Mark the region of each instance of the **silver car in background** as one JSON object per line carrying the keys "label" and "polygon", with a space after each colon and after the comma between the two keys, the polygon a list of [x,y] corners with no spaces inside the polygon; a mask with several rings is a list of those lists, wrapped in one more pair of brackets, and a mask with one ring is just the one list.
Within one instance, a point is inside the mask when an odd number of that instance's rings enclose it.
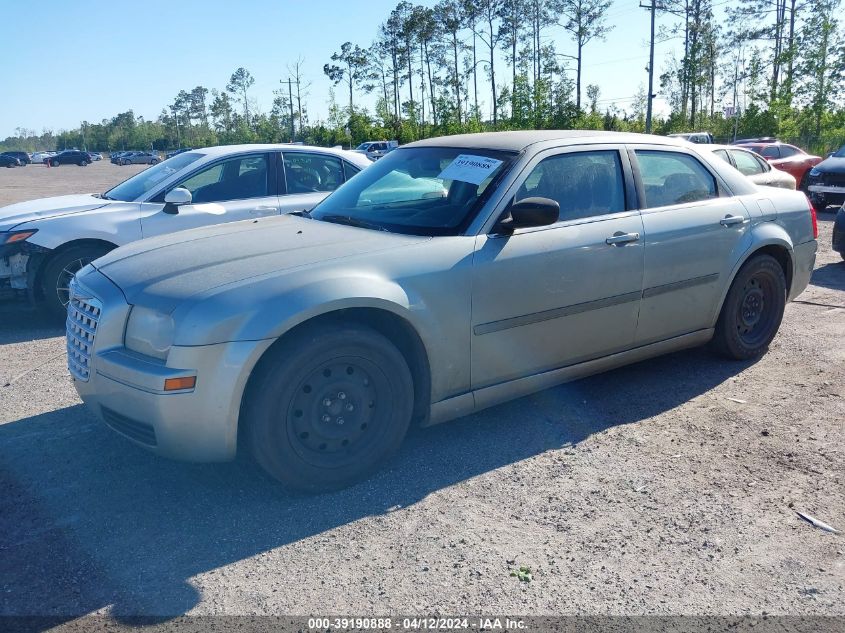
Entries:
{"label": "silver car in background", "polygon": [[698,151],[703,152],[708,151],[721,158],[726,162],[730,164],[757,185],[796,190],[796,184],[795,177],[772,166],[766,159],[752,151],[735,145],[711,145],[698,145]]}
{"label": "silver car in background", "polygon": [[433,425],[567,381],[660,354],[707,343],[727,358],[748,359],[764,353],[779,327],[786,302],[801,293],[809,282],[817,248],[815,216],[803,193],[756,187],[723,160],[683,142],[645,135],[568,131],[532,131],[453,136],[421,141],[398,148],[340,187],[310,212],[210,227],[141,241],[114,251],[80,270],[73,285],[67,324],[68,363],[77,390],[92,412],[130,440],[162,455],[197,461],[230,460],[241,449],[252,453],[263,468],[287,487],[309,490],[335,489],[368,475],[397,450],[411,423]]}

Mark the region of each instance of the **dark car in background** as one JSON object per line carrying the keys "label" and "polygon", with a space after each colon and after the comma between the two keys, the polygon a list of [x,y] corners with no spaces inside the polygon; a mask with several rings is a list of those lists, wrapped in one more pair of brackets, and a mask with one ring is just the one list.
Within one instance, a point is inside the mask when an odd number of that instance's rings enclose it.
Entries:
{"label": "dark car in background", "polygon": [[22,151],[7,151],[2,153],[2,154],[6,156],[10,156],[17,159],[20,165],[24,166],[32,163],[30,155],[26,152]]}
{"label": "dark car in background", "polygon": [[79,150],[65,150],[54,156],[45,159],[45,163],[52,167],[56,167],[63,165],[74,164],[80,166],[85,166],[91,163],[91,159],[87,152]]}
{"label": "dark car in background", "polygon": [[809,172],[807,178],[807,190],[809,198],[817,211],[823,211],[830,205],[840,206],[845,204],[845,145],[816,165]]}
{"label": "dark car in background", "polygon": [[734,142],[762,156],[775,168],[791,174],[796,180],[798,189],[807,192],[807,177],[810,169],[822,161],[821,157],[809,154],[796,146],[774,140],[769,141],[748,139]]}
{"label": "dark car in background", "polygon": [[173,150],[166,152],[165,157],[167,159],[172,158],[172,157],[185,152],[190,151],[194,148],[178,148],[180,149]]}
{"label": "dark car in background", "polygon": [[832,250],[838,252],[845,261],[845,203],[843,206],[839,208],[835,218],[832,234]]}
{"label": "dark car in background", "polygon": [[19,160],[15,157],[4,154],[0,154],[0,167],[6,167],[8,168],[20,166]]}

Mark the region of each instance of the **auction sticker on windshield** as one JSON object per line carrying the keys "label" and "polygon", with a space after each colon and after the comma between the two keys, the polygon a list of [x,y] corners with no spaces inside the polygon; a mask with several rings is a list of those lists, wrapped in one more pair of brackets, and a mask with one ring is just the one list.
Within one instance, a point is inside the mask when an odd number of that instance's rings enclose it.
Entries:
{"label": "auction sticker on windshield", "polygon": [[445,180],[456,180],[473,184],[479,185],[489,176],[502,164],[501,160],[481,156],[460,154],[439,174],[438,178]]}

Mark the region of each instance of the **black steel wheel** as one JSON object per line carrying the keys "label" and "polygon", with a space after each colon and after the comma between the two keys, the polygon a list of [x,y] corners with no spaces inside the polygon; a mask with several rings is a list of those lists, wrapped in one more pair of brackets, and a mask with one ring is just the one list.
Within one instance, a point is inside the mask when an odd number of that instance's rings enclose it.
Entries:
{"label": "black steel wheel", "polygon": [[409,427],[413,405],[413,382],[407,362],[397,348],[381,334],[365,327],[323,325],[312,328],[271,352],[245,397],[244,411],[251,451],[262,468],[288,488],[313,492],[342,488],[360,480],[382,465],[399,447]]}
{"label": "black steel wheel", "polygon": [[723,305],[717,324],[713,342],[719,352],[731,358],[742,360],[756,357],[765,352],[780,326],[786,302],[786,278],[779,262],[769,255],[757,255],[744,264],[736,276]]}

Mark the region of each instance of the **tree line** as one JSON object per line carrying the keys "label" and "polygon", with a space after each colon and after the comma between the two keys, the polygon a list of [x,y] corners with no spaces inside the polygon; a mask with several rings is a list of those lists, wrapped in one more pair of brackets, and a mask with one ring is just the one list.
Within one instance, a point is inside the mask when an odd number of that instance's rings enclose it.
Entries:
{"label": "tree line", "polygon": [[[59,132],[18,129],[16,135],[0,142],[1,148],[26,150],[83,147],[94,150],[193,147],[230,143],[299,141],[320,145],[354,145],[364,140],[392,138],[404,142],[437,135],[490,130],[574,128],[644,132],[648,96],[645,89],[615,103],[603,98],[596,80],[600,72],[584,63],[613,31],[610,18],[633,8],[611,0],[441,0],[432,7],[401,0],[380,25],[372,43],[342,42],[323,66],[323,77],[304,77],[302,57],[287,67],[289,77],[275,92],[268,112],[250,94],[255,79],[246,68],[237,68],[220,90],[200,86],[180,91],[153,121],[128,111],[97,123],[82,122],[78,128]],[[659,96],[669,102],[670,114],[654,117],[654,133],[708,130],[720,139],[775,134],[821,153],[845,142],[845,34],[840,20],[841,0],[738,0],[720,12],[721,0],[654,0],[660,25],[657,42],[672,42],[683,52],[670,58],[658,74]],[[333,87],[326,119],[311,122],[308,113],[309,88],[315,80],[330,81]]]}

